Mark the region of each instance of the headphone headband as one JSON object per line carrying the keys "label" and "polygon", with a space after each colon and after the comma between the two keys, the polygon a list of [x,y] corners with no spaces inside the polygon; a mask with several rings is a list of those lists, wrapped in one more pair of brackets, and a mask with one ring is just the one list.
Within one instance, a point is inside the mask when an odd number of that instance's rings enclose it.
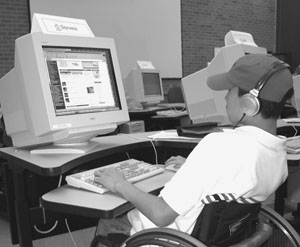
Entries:
{"label": "headphone headband", "polygon": [[284,69],[289,68],[289,65],[286,63],[282,61],[275,61],[271,70],[267,73],[263,75],[256,85],[251,91],[250,89],[250,93],[254,95],[255,97],[259,97],[259,94],[264,86],[265,86],[267,82],[273,75],[279,71]]}
{"label": "headphone headband", "polygon": [[241,98],[240,103],[245,115],[251,116],[255,116],[260,110],[260,106],[259,95],[261,91],[271,77],[276,73],[281,70],[286,69],[290,66],[289,65],[281,61],[277,60],[271,65],[273,65],[272,69],[262,76],[253,89],[248,92],[250,93],[244,94]]}

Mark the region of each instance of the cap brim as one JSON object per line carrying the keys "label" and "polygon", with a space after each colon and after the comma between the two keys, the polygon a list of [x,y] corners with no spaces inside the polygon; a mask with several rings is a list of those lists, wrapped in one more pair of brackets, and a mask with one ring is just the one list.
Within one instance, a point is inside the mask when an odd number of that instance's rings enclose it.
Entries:
{"label": "cap brim", "polygon": [[207,82],[208,87],[214,90],[219,91],[223,90],[227,90],[234,87],[235,85],[231,83],[231,82],[228,77],[228,73],[226,72],[224,73],[222,73],[208,77]]}

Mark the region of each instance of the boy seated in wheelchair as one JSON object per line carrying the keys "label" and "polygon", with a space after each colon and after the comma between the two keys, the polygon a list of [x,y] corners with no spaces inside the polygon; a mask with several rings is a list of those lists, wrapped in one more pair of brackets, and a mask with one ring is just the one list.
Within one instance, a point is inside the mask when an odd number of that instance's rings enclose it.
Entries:
{"label": "boy seated in wheelchair", "polygon": [[[209,87],[214,90],[228,90],[226,97],[226,108],[229,120],[235,128],[209,134],[203,138],[186,159],[179,157],[171,157],[165,164],[177,162],[184,163],[171,180],[167,183],[158,196],[151,195],[140,190],[124,179],[121,173],[114,169],[107,170],[95,173],[95,180],[108,188],[113,192],[118,193],[136,207],[121,219],[103,220],[99,221],[97,233],[102,236],[93,240],[92,246],[109,245],[109,235],[110,231],[129,235],[147,228],[158,227],[168,227],[177,229],[191,234],[197,218],[204,206],[218,198],[228,201],[232,200],[242,203],[256,203],[265,201],[285,180],[288,174],[285,138],[276,135],[277,120],[280,116],[286,100],[291,97],[293,93],[292,76],[287,65],[273,56],[260,54],[250,54],[242,57],[236,62],[228,72],[209,77],[207,82]],[[96,243],[99,238],[102,243],[98,245]]]}

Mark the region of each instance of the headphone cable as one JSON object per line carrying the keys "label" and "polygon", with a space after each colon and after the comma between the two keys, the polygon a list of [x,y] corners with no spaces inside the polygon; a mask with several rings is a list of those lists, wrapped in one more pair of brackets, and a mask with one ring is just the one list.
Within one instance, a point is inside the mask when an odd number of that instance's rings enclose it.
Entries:
{"label": "headphone cable", "polygon": [[239,121],[234,125],[233,129],[237,128],[246,115],[244,112],[243,114]]}

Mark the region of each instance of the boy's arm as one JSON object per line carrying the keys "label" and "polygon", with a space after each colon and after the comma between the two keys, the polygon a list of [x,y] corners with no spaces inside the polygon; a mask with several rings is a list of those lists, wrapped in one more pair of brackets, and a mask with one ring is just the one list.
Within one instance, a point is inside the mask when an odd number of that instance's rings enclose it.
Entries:
{"label": "boy's arm", "polygon": [[111,191],[121,194],[124,198],[131,202],[134,206],[150,220],[156,225],[160,227],[166,226],[174,222],[174,221],[178,215],[161,197],[158,197],[142,191],[132,184],[124,179],[123,175],[117,170],[113,168],[109,169],[105,169],[104,171],[99,171],[95,172],[95,181],[101,183]]}

